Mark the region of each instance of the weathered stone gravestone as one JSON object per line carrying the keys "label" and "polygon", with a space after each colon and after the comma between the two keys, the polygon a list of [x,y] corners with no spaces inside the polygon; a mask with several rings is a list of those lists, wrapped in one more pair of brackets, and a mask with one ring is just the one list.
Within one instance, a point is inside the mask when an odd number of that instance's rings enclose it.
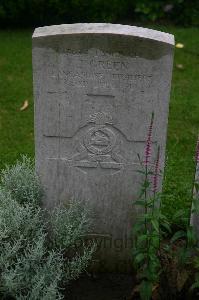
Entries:
{"label": "weathered stone gravestone", "polygon": [[199,241],[199,215],[198,211],[199,205],[198,206],[199,196],[199,192],[198,188],[199,180],[199,171],[198,152],[197,154],[197,158],[195,174],[195,182],[197,186],[197,189],[194,185],[193,194],[193,198],[194,200],[192,204],[191,212],[190,225],[193,226],[194,229],[196,233],[198,239]]}
{"label": "weathered stone gravestone", "polygon": [[36,166],[46,190],[45,206],[50,209],[58,204],[75,198],[89,204],[93,211],[95,217],[93,235],[98,241],[100,248],[99,255],[101,263],[113,269],[118,267],[123,268],[128,265],[131,254],[131,232],[136,213],[132,206],[133,201],[137,199],[140,190],[141,176],[137,171],[139,167],[137,153],[143,155],[147,130],[153,110],[155,114],[153,149],[157,149],[157,143],[161,148],[161,156],[160,165],[163,170],[167,127],[170,88],[172,71],[174,37],[169,34],[153,30],[136,27],[108,24],[73,24],[46,27],[36,29],[33,35],[33,64],[34,78]]}

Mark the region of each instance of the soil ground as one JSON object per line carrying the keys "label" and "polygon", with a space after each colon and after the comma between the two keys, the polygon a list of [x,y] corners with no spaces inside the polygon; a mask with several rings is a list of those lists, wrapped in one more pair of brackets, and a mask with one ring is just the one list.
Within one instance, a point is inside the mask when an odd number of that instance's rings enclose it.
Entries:
{"label": "soil ground", "polygon": [[110,274],[105,273],[101,274],[96,274],[92,276],[88,275],[85,275],[80,278],[72,283],[67,291],[66,299],[75,300],[127,300],[129,299],[133,289],[133,275],[129,274]]}

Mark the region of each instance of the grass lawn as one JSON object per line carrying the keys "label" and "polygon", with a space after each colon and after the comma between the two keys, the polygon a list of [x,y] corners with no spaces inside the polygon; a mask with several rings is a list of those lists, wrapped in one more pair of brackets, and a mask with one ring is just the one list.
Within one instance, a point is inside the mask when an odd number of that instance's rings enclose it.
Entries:
{"label": "grass lawn", "polygon": [[[196,140],[199,130],[199,99],[198,95],[199,91],[198,85],[199,71],[198,65],[199,57],[199,30],[190,28],[186,29],[160,26],[155,28],[161,30],[175,34],[176,42],[184,43],[184,49],[175,49],[175,55],[169,121],[167,146],[166,177],[164,187],[164,202],[166,206],[166,212],[171,216],[176,208],[181,208],[190,207],[192,184],[194,173],[194,156]],[[21,153],[34,156],[33,110],[32,81],[31,52],[31,36],[32,32],[27,30],[20,31],[0,31],[0,136],[1,140],[0,145],[0,169],[7,163],[14,163]],[[20,111],[20,108],[25,100],[29,100],[29,106],[27,110]],[[182,64],[184,68],[180,69],[175,66],[178,64]]]}

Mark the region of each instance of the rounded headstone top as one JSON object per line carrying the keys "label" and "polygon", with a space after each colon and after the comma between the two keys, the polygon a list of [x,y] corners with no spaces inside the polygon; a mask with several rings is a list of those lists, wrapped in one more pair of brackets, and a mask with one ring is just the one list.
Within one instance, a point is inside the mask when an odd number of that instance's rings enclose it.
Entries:
{"label": "rounded headstone top", "polygon": [[33,39],[36,38],[59,35],[88,34],[101,34],[120,35],[133,36],[142,38],[147,39],[155,40],[161,42],[169,44],[174,45],[174,36],[171,34],[159,31],[146,28],[126,25],[117,24],[103,23],[79,23],[75,24],[68,24],[56,25],[40,27],[36,28],[33,34]]}

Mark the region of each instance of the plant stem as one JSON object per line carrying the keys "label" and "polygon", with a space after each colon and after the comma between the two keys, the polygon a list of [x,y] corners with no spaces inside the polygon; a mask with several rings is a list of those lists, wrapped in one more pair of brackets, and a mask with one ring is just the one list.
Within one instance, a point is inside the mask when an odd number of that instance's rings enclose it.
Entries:
{"label": "plant stem", "polygon": [[[145,198],[145,233],[147,237],[147,221],[146,215],[147,216],[148,214],[147,198],[147,192],[148,176],[148,166],[146,163],[145,168],[145,190],[144,194]],[[149,246],[150,240],[147,238],[147,246],[146,244],[147,248],[146,246],[147,250],[147,267],[149,263]]]}

